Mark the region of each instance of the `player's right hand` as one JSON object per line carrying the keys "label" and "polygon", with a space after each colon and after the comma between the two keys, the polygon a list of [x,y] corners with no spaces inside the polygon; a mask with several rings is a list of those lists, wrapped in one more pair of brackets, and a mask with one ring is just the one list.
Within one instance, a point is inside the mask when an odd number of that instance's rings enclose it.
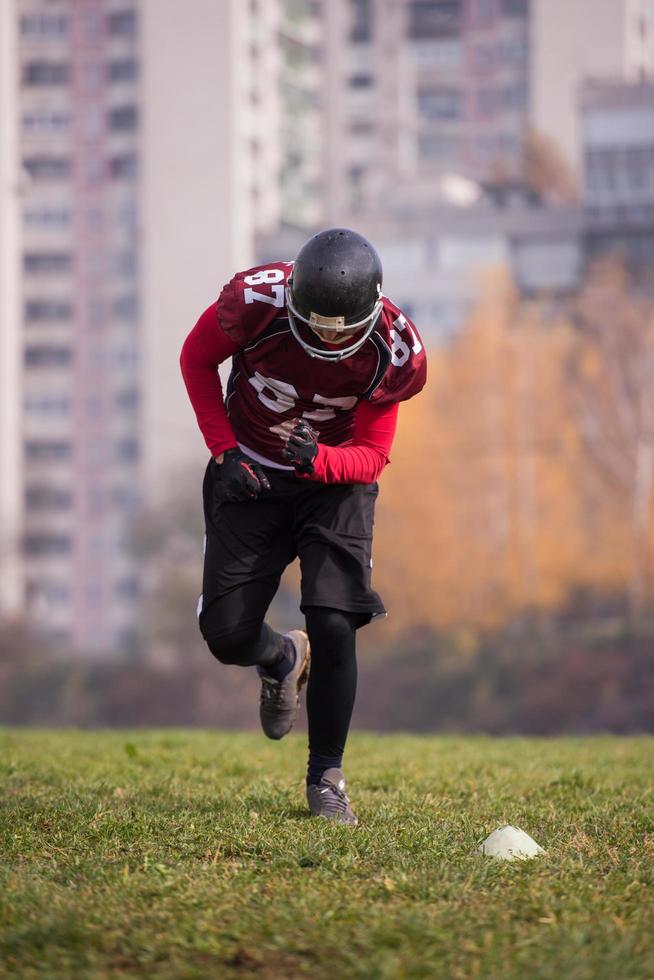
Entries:
{"label": "player's right hand", "polygon": [[247,456],[237,447],[224,452],[222,462],[216,461],[216,475],[215,494],[218,501],[242,501],[256,499],[262,491],[267,491],[272,488],[268,478],[260,465]]}

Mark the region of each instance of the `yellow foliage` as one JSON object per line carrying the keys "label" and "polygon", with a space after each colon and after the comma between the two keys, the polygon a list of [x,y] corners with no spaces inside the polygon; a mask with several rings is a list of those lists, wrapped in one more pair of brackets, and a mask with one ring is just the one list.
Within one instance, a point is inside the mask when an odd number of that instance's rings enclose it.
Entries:
{"label": "yellow foliage", "polygon": [[[524,609],[556,610],[579,588],[599,593],[625,589],[628,574],[629,532],[628,509],[590,464],[568,392],[567,368],[573,345],[579,343],[573,329],[562,322],[544,322],[537,304],[520,304],[505,276],[495,274],[486,284],[483,298],[463,331],[446,347],[430,352],[428,387],[419,397],[402,405],[391,465],[382,478],[375,542],[375,584],[389,607],[389,626],[401,629],[416,623],[437,627],[497,627]],[[582,354],[584,376],[593,382],[602,375],[601,357],[591,347]]]}

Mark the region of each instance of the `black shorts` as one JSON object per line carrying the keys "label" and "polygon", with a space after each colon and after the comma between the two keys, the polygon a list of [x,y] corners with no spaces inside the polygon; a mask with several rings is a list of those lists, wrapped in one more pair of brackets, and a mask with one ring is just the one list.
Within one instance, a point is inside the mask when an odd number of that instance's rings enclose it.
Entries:
{"label": "black shorts", "polygon": [[238,590],[256,597],[263,617],[278,588],[282,572],[298,556],[301,569],[301,609],[311,606],[322,606],[362,614],[361,625],[386,612],[380,597],[371,587],[371,552],[377,484],[326,484],[304,480],[289,472],[266,468],[272,489],[253,501],[216,503],[214,491],[217,466],[212,457],[205,472],[203,494],[206,535],[202,597],[199,606],[200,623],[214,601]]}

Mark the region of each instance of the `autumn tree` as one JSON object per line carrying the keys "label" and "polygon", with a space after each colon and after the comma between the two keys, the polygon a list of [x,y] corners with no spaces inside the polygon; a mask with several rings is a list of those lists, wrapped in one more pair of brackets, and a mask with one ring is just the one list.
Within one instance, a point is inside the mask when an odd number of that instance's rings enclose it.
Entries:
{"label": "autumn tree", "polygon": [[431,352],[429,384],[421,396],[402,406],[392,465],[383,476],[375,548],[375,580],[391,611],[389,626],[407,627],[419,623],[451,628],[495,628],[531,609],[552,614],[581,589],[601,595],[622,590],[625,580],[625,540],[619,515],[605,489],[588,479],[586,449],[566,392],[574,331],[565,318],[545,315],[541,303],[519,299],[505,271],[489,274],[466,324],[447,346]]}

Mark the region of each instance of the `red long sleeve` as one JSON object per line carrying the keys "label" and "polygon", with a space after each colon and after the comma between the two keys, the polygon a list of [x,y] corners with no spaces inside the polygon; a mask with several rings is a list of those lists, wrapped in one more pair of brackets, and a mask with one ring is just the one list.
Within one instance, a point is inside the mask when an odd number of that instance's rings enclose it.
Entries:
{"label": "red long sleeve", "polygon": [[211,453],[215,456],[238,445],[225,408],[221,383],[217,367],[239,349],[239,345],[230,340],[219,325],[216,310],[217,303],[213,303],[200,317],[195,326],[186,339],[180,355],[180,364],[186,388],[202,434]]}
{"label": "red long sleeve", "polygon": [[307,478],[316,481],[331,483],[373,483],[379,476],[389,460],[389,455],[396,428],[399,405],[395,403],[388,405],[377,406],[367,401],[360,401],[355,410],[354,430],[352,444],[345,446],[335,447],[319,444],[319,451],[314,463],[314,473]]}

